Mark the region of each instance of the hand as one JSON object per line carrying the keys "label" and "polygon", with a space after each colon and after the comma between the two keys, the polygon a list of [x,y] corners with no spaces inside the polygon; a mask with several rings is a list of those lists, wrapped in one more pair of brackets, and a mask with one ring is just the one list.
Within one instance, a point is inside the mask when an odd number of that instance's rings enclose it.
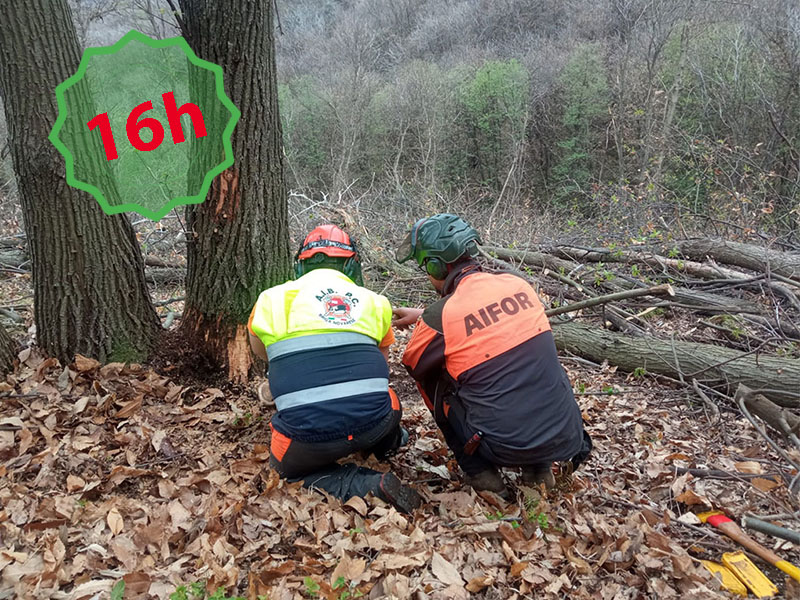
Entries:
{"label": "hand", "polygon": [[406,307],[393,308],[393,314],[392,325],[397,328],[402,330],[408,328],[415,323],[423,313],[423,309]]}

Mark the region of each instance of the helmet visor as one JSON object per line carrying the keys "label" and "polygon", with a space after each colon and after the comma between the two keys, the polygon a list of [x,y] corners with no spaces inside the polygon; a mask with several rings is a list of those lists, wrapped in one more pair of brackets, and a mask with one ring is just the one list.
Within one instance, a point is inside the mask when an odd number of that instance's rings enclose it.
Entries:
{"label": "helmet visor", "polygon": [[403,263],[413,257],[414,251],[414,245],[411,238],[415,237],[415,232],[413,228],[406,236],[397,249],[395,254],[396,262]]}

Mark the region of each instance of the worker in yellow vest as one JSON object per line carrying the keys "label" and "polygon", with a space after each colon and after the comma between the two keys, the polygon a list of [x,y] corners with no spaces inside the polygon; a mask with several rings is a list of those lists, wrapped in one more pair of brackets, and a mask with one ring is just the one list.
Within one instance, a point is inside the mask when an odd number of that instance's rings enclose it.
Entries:
{"label": "worker in yellow vest", "polygon": [[343,500],[372,493],[407,513],[419,506],[420,498],[412,488],[403,485],[394,474],[375,471],[351,463],[340,465],[336,461],[358,451],[384,459],[407,441],[409,435],[400,425],[402,411],[398,398],[389,385],[388,348],[395,341],[391,327],[392,311],[388,299],[363,287],[359,257],[355,243],[346,232],[333,225],[324,225],[314,229],[305,239],[295,258],[296,279],[271,288],[260,294],[249,319],[250,343],[255,354],[268,362],[270,391],[278,410],[271,420],[271,465],[282,476],[290,480],[303,480],[305,487],[322,489]]}

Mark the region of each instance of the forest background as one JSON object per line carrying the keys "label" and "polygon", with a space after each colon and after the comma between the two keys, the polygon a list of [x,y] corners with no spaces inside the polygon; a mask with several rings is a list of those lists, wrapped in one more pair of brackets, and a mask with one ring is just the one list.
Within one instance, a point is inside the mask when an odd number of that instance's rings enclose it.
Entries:
{"label": "forest background", "polygon": [[[366,210],[403,216],[391,226],[404,226],[417,215],[456,207],[485,227],[491,221],[496,242],[528,242],[535,235],[589,231],[613,237],[664,230],[679,215],[708,217],[783,236],[796,235],[800,181],[800,9],[792,0],[767,0],[755,3],[690,0],[569,0],[404,0],[334,1],[301,0],[277,3],[278,75],[288,186],[314,200],[358,198]],[[85,45],[109,45],[132,27],[159,38],[178,34],[165,4],[152,0],[76,0],[72,6],[79,36]],[[0,188],[5,208],[14,197],[14,180],[7,151],[2,153]],[[0,147],[4,146],[5,129],[0,123]]]}

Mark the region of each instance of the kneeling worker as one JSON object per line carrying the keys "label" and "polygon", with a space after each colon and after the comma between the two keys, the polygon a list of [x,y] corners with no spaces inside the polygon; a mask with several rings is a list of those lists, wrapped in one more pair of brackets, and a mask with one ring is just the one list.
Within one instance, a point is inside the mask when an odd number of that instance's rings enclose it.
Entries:
{"label": "kneeling worker", "polygon": [[391,308],[388,299],[363,287],[359,259],[355,245],[344,231],[333,225],[323,225],[313,230],[305,239],[295,258],[296,279],[261,292],[248,321],[251,346],[256,355],[269,362],[269,388],[278,409],[271,422],[271,465],[281,476],[294,481],[303,480],[305,486],[319,488],[343,500],[371,492],[405,512],[410,512],[420,504],[419,496],[412,488],[402,485],[395,475],[348,464],[340,465],[336,461],[355,452],[373,453],[381,460],[407,441],[407,432],[400,427],[401,409],[397,396],[388,386],[388,348],[394,340],[391,324]]}
{"label": "kneeling worker", "polygon": [[583,429],[581,413],[564,370],[559,362],[550,325],[535,291],[525,280],[510,274],[484,273],[473,258],[477,253],[478,233],[457,215],[441,214],[417,221],[396,253],[399,263],[414,258],[442,298],[425,309],[395,308],[395,325],[401,328],[417,323],[402,360],[411,374],[465,475],[466,482],[477,490],[493,491],[508,499],[509,493],[496,467],[522,467],[523,484],[554,486],[552,462],[571,460],[575,468],[588,456],[592,442]]}

